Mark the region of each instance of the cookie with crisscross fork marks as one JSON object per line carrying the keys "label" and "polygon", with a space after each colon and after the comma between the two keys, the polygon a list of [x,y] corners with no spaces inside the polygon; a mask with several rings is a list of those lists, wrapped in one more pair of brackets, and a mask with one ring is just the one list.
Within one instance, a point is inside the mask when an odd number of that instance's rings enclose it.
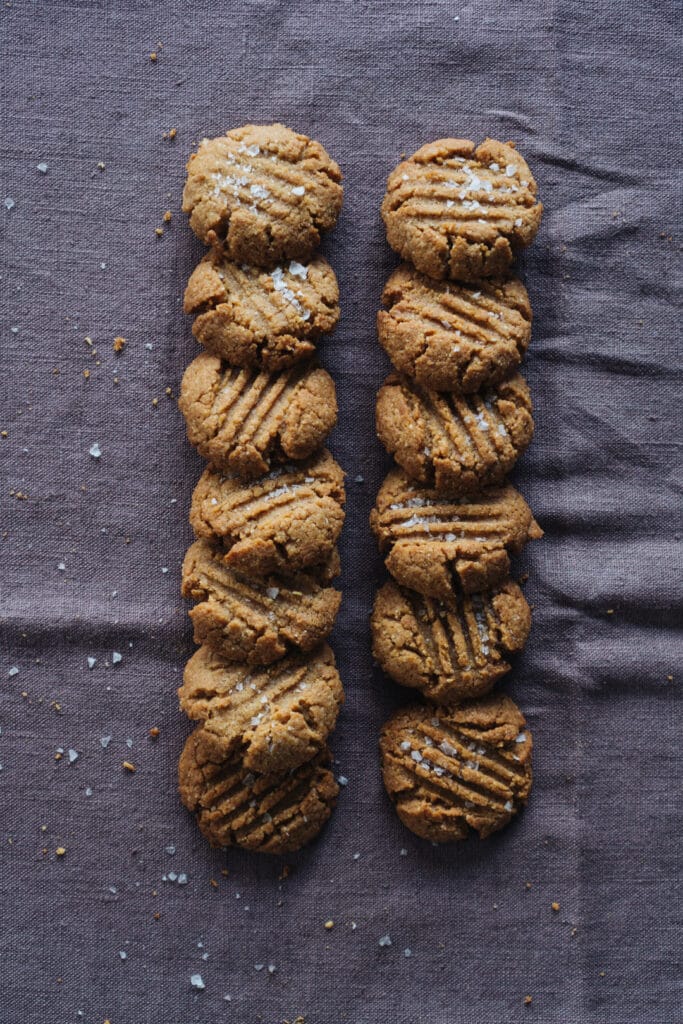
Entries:
{"label": "cookie with crisscross fork marks", "polygon": [[311,760],[288,772],[257,775],[247,769],[238,757],[226,758],[220,742],[202,727],[189,735],[180,758],[178,773],[180,796],[185,806],[196,815],[198,827],[213,846],[237,846],[256,852],[279,854],[295,851],[313,839],[329,818],[338,796],[339,788],[329,767],[330,755],[326,749]]}
{"label": "cookie with crisscross fork marks", "polygon": [[295,650],[311,650],[330,634],[341,600],[341,593],[323,584],[338,570],[338,556],[335,552],[321,574],[299,573],[285,579],[273,576],[255,580],[240,576],[225,565],[222,550],[207,540],[194,541],[185,555],[182,572],[182,595],[198,602],[190,611],[196,644],[206,643],[231,661],[241,661],[253,666],[269,664]]}
{"label": "cookie with crisscross fork marks", "polygon": [[505,379],[519,366],[530,340],[532,312],[526,289],[518,279],[512,278],[469,286],[452,282],[435,282],[404,264],[392,274],[385,287],[382,300],[387,309],[379,311],[377,318],[378,338],[397,370],[416,380],[420,386],[434,390],[469,393]]}
{"label": "cookie with crisscross fork marks", "polygon": [[238,754],[246,768],[261,773],[289,770],[312,758],[324,748],[328,736],[334,726],[345,696],[332,651],[325,643],[309,654],[289,656],[261,669],[250,669],[244,665],[229,662],[207,646],[200,647],[185,666],[183,685],[178,690],[181,709],[192,719],[204,722],[204,728],[222,744],[226,758]]}
{"label": "cookie with crisscross fork marks", "polygon": [[229,261],[222,247],[215,247],[192,272],[184,296],[184,311],[194,315],[193,334],[204,348],[235,366],[260,367],[268,371],[283,370],[311,355],[320,336],[332,331],[339,318],[339,295],[336,277],[328,262],[320,255],[305,263],[291,260],[268,270]]}
{"label": "cookie with crisscross fork marks", "polygon": [[188,438],[202,456],[219,468],[246,478],[253,478],[265,473],[274,465],[291,460],[305,459],[319,449],[337,420],[337,406],[334,382],[326,371],[307,362],[280,373],[268,373],[254,369],[232,367],[209,353],[202,353],[188,367],[183,377],[179,405],[186,421]]}
{"label": "cookie with crisscross fork marks", "polygon": [[341,170],[320,144],[280,124],[264,125],[247,124],[216,138],[203,140],[187,164],[187,179],[183,195],[183,210],[190,215],[190,226],[207,245],[221,239],[231,260],[270,267],[284,259],[307,260],[321,241],[321,233],[334,225],[342,204]]}
{"label": "cookie with crisscross fork marks", "polygon": [[471,595],[462,595],[447,604],[390,582],[384,585],[376,596],[372,618],[373,654],[384,671],[401,685],[418,689],[430,700],[439,704],[449,704],[484,695],[510,668],[509,655],[522,649],[529,633],[531,622],[530,609],[519,587],[509,579],[495,589]]}
{"label": "cookie with crisscross fork marks", "polygon": [[250,575],[262,576],[272,573],[289,573],[324,563],[333,551],[344,522],[344,473],[329,452],[325,450],[301,464],[287,464],[254,481],[247,482],[209,467],[204,471],[193,493],[190,520],[196,536],[221,541],[226,564],[235,570]]}
{"label": "cookie with crisscross fork marks", "polygon": [[427,390],[408,378],[392,375],[380,390],[377,399],[376,418],[378,437],[411,478],[434,489],[439,493],[453,496],[500,483],[530,442],[534,430],[529,389],[521,376],[517,374],[500,384],[475,394],[465,395]]}
{"label": "cookie with crisscross fork marks", "polygon": [[418,835],[433,842],[445,842],[467,838],[473,829],[483,838],[506,825],[527,802],[532,782],[531,762],[532,740],[523,715],[509,697],[495,694],[451,708],[415,706],[400,710],[383,727],[380,738],[383,778],[388,793],[402,822]]}
{"label": "cookie with crisscross fork marks", "polygon": [[370,522],[382,552],[386,553],[385,564],[398,583],[426,595],[448,601],[455,600],[460,592],[471,593],[492,587],[506,577],[509,571],[509,553],[518,553],[528,540],[540,537],[542,533],[523,497],[510,485],[490,489],[471,495],[451,499],[442,497],[432,490],[414,485],[400,468],[389,473],[380,489]]}
{"label": "cookie with crisscross fork marks", "polygon": [[543,207],[536,197],[537,187],[527,164],[513,146],[488,139],[477,147],[467,139],[441,139],[426,145],[396,167],[389,176],[382,211],[389,244],[419,270],[435,279],[450,278],[471,281],[504,274],[509,268],[517,250],[529,245],[537,234]]}

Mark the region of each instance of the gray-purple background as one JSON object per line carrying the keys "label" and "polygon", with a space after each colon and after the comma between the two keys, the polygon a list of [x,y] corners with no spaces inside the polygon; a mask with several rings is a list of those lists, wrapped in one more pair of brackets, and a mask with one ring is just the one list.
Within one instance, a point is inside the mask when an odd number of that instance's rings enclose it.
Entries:
{"label": "gray-purple background", "polygon": [[[676,476],[680,413],[677,289],[680,221],[680,7],[672,2],[358,2],[12,1],[0,7],[3,77],[0,218],[2,237],[0,408],[1,509],[0,792],[0,1024],[257,1024],[304,1018],[307,1024],[677,1024],[680,736],[675,698],[680,667],[680,489]],[[330,446],[348,474],[348,512],[342,547],[344,604],[333,639],[348,697],[332,746],[348,784],[322,840],[295,857],[284,881],[283,861],[210,851],[177,801],[174,770],[189,723],[178,713],[175,690],[193,641],[178,586],[190,493],[202,466],[188,444],[173,396],[196,347],[180,305],[183,285],[202,252],[179,210],[185,163],[195,141],[245,122],[277,119],[321,140],[345,171],[346,198],[341,220],[323,248],[339,275],[343,316],[321,353],[338,386],[340,420]],[[534,728],[536,782],[529,808],[508,830],[489,841],[436,849],[405,832],[384,797],[375,749],[379,726],[403,695],[372,669],[367,614],[382,571],[366,521],[388,461],[374,438],[373,397],[388,367],[373,332],[382,284],[394,265],[378,214],[387,173],[403,153],[447,134],[515,140],[531,165],[546,207],[542,230],[522,266],[535,309],[534,338],[525,367],[535,399],[537,436],[515,477],[547,534],[518,563],[535,609],[533,634],[506,685]],[[174,216],[160,240],[154,232],[167,208]],[[118,334],[129,342],[119,357],[111,349]]]}

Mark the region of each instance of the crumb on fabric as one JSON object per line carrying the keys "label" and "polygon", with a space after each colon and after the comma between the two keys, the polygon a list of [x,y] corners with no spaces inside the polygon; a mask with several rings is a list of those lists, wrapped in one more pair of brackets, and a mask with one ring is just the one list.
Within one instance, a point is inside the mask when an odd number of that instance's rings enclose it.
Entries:
{"label": "crumb on fabric", "polygon": [[113,348],[114,352],[118,354],[122,352],[125,347],[127,343],[127,339],[121,336],[115,336],[113,343]]}
{"label": "crumb on fabric", "polygon": [[136,766],[131,762],[127,761],[123,761],[122,766],[125,770],[131,773],[136,773]]}

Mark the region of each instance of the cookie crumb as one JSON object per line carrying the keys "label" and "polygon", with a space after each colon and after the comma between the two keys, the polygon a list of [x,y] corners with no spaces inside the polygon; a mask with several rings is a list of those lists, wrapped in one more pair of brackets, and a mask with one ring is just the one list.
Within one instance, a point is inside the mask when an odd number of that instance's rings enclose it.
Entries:
{"label": "cookie crumb", "polygon": [[555,912],[559,912],[560,908],[560,904],[558,902],[554,901],[551,905],[551,909]]}
{"label": "cookie crumb", "polygon": [[326,921],[324,925],[325,929],[330,930],[334,927],[334,920],[330,919]]}
{"label": "cookie crumb", "polygon": [[127,341],[124,337],[120,336],[115,336],[113,343],[113,351],[118,354],[123,351],[127,343]]}
{"label": "cookie crumb", "polygon": [[525,1006],[527,1006],[531,1005],[532,1001],[532,996],[530,995],[526,995],[523,1001]]}
{"label": "cookie crumb", "polygon": [[172,219],[172,214],[171,210],[166,210],[162,218],[165,223],[170,223]]}
{"label": "cookie crumb", "polygon": [[157,739],[160,734],[160,729],[156,726],[149,729],[149,733],[148,734],[151,739]]}
{"label": "cookie crumb", "polygon": [[155,233],[157,237],[162,237],[164,232],[163,228],[159,227],[155,228]]}
{"label": "cookie crumb", "polygon": [[155,62],[157,61],[158,57],[157,53],[155,52],[151,52],[149,56],[150,61],[154,63]]}
{"label": "cookie crumb", "polygon": [[65,855],[66,853],[66,848],[60,846],[55,849],[56,856],[61,857]]}
{"label": "cookie crumb", "polygon": [[122,761],[122,767],[126,770],[131,773],[135,773],[136,769],[135,765],[128,761]]}

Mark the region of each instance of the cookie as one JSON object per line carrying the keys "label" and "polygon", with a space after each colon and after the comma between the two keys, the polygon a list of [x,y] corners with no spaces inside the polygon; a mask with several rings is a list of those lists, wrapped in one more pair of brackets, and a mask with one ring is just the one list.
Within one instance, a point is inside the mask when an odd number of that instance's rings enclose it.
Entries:
{"label": "cookie", "polygon": [[[240,576],[224,564],[221,550],[205,539],[194,542],[187,551],[182,568],[182,595],[199,602],[189,613],[194,627],[194,639],[197,644],[206,643],[230,661],[241,661],[251,666],[269,664],[297,649],[308,651],[318,645],[331,631],[341,600],[340,592],[324,585],[326,573],[322,582],[312,574],[301,573],[284,580],[279,577],[270,577],[257,581]],[[333,555],[329,563],[336,569],[339,556]]]}
{"label": "cookie", "polygon": [[429,391],[407,378],[391,375],[378,393],[376,412],[377,434],[387,450],[403,468],[411,479],[430,487],[439,493],[453,496],[501,482],[531,441],[533,426],[529,389],[521,376],[516,374],[500,384],[473,395],[461,396],[448,392]]}
{"label": "cookie", "polygon": [[277,468],[253,482],[245,482],[234,476],[227,476],[209,466],[202,475],[194,491],[189,519],[196,536],[220,541],[225,552],[224,560],[229,567],[241,573],[260,576],[275,573],[288,573],[323,563],[329,559],[341,531],[344,519],[344,475],[342,469],[327,450],[299,465],[290,464]]}
{"label": "cookie", "polygon": [[508,656],[522,649],[529,633],[531,622],[530,609],[519,587],[509,579],[495,589],[477,594],[459,596],[448,604],[429,598],[388,581],[377,593],[372,616],[373,654],[384,671],[399,684],[420,690],[428,700],[441,704],[449,704],[484,695],[509,669]]}
{"label": "cookie", "polygon": [[183,211],[189,214],[191,229],[206,244],[223,241],[230,260],[270,267],[284,259],[306,260],[321,241],[321,233],[335,225],[342,203],[341,170],[320,144],[279,124],[265,125],[248,124],[216,138],[202,140],[196,153],[191,155],[187,167],[187,179],[183,194]]}
{"label": "cookie", "polygon": [[518,553],[528,540],[539,538],[542,533],[527,504],[519,493],[508,485],[453,499],[442,498],[433,491],[412,484],[401,469],[394,469],[388,475],[380,489],[370,521],[381,551],[387,555],[385,564],[398,583],[426,595],[446,601],[454,601],[460,592],[470,593],[487,589],[502,581],[509,573],[509,553]]}
{"label": "cookie", "polygon": [[446,842],[464,839],[474,831],[484,838],[506,825],[527,802],[532,782],[531,760],[532,740],[523,715],[509,697],[494,694],[453,708],[416,706],[400,710],[382,728],[380,744],[384,784],[403,824],[421,837],[434,842]]}
{"label": "cookie", "polygon": [[311,760],[288,772],[256,776],[236,757],[225,757],[221,744],[201,727],[188,737],[179,762],[178,774],[180,795],[184,805],[195,814],[200,830],[213,846],[229,847],[236,846],[255,852],[278,854],[293,852],[312,840],[327,821],[336,802],[339,788],[327,765],[331,757],[326,749]]}
{"label": "cookie", "polygon": [[178,691],[181,709],[193,720],[204,722],[204,729],[220,742],[226,758],[238,756],[246,768],[259,773],[284,772],[311,759],[324,748],[327,737],[334,726],[345,696],[332,651],[326,644],[307,655],[295,655],[278,661],[266,668],[251,671],[246,665],[228,662],[208,646],[199,647],[185,667],[183,684]]}
{"label": "cookie", "polygon": [[229,261],[221,247],[215,247],[192,272],[184,296],[184,311],[195,316],[192,329],[195,338],[207,350],[236,366],[261,368],[268,371],[283,370],[308,357],[315,351],[316,341],[334,328],[339,318],[339,292],[335,274],[328,262],[319,256],[306,263],[290,260],[269,271]]}
{"label": "cookie", "polygon": [[378,338],[397,370],[416,380],[421,386],[432,390],[470,393],[503,380],[518,367],[530,341],[532,313],[528,295],[522,283],[516,278],[480,283],[473,287],[454,283],[434,282],[404,264],[392,274],[384,289],[382,301],[388,308],[377,313]]}
{"label": "cookie", "polygon": [[307,362],[277,374],[271,374],[254,369],[234,368],[209,353],[202,353],[187,367],[182,382],[179,405],[186,421],[188,438],[202,456],[219,468],[246,478],[253,478],[267,472],[271,467],[290,459],[302,460],[317,451],[336,422],[337,406],[334,381],[326,371]]}
{"label": "cookie", "polygon": [[422,147],[389,175],[382,211],[389,244],[420,271],[435,279],[453,278],[471,282],[506,273],[516,252],[532,242],[540,225],[542,206],[536,197],[537,187],[527,164],[512,145],[488,139],[476,148],[472,141],[461,139],[441,139]]}

